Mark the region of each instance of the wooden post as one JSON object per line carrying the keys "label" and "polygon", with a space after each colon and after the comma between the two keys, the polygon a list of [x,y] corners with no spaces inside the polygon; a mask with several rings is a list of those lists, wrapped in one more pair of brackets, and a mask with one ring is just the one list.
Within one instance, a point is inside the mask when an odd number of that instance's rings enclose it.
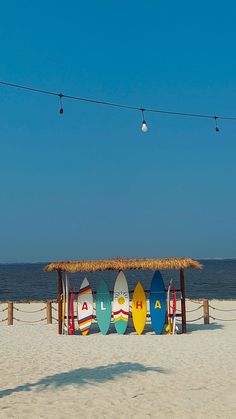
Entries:
{"label": "wooden post", "polygon": [[204,324],[208,324],[210,323],[209,316],[209,301],[206,299],[204,299],[203,302],[203,312]]}
{"label": "wooden post", "polygon": [[58,293],[57,297],[58,309],[58,334],[62,334],[62,271],[60,270],[58,270]]}
{"label": "wooden post", "polygon": [[8,302],[8,325],[13,325],[13,302]]}
{"label": "wooden post", "polygon": [[184,274],[184,270],[182,267],[180,270],[180,280],[181,298],[181,306],[182,324],[182,333],[187,333],[186,313],[185,295],[185,287]]}
{"label": "wooden post", "polygon": [[52,324],[52,303],[51,301],[47,301],[46,304],[47,321],[47,324]]}

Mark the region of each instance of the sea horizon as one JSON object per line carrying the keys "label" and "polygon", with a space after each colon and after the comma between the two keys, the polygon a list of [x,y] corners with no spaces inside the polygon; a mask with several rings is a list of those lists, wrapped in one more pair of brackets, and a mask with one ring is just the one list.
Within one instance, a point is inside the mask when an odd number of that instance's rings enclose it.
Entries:
{"label": "sea horizon", "polygon": [[[0,301],[18,301],[22,300],[37,301],[57,298],[57,272],[45,272],[44,267],[50,262],[21,262],[19,263],[0,263]],[[205,298],[212,299],[236,299],[236,258],[206,258],[204,259],[196,259],[203,264],[203,269],[199,270],[193,269],[185,269],[186,298],[201,299]],[[78,290],[84,277],[87,277],[94,291],[96,290],[98,282],[102,279],[106,280],[111,292],[117,275],[117,271],[100,271],[98,272],[79,272],[69,274],[71,282],[77,291]],[[153,274],[153,271],[143,270],[128,270],[124,271],[128,281],[130,291],[132,291],[139,280],[146,290],[150,289],[150,285]],[[172,278],[177,289],[179,287],[179,270],[161,270],[166,287]]]}
{"label": "sea horizon", "polygon": [[[113,257],[93,258],[83,258],[79,259],[73,258],[65,259],[57,258],[46,261],[0,261],[0,265],[15,265],[34,264],[44,264],[46,265],[54,261],[63,260],[77,261],[81,260],[85,261],[94,260],[107,260],[119,258],[118,255],[117,257]],[[200,261],[207,260],[236,260],[236,256],[232,257],[201,257],[187,256],[183,256],[184,259],[185,257]],[[124,259],[150,259],[146,256],[142,257],[135,257],[125,256]],[[175,258],[175,256],[171,256],[167,257],[160,257],[160,259],[164,259]],[[151,259],[155,259],[157,257],[150,257],[150,258]],[[183,258],[181,257],[177,256],[179,257],[177,258]]]}

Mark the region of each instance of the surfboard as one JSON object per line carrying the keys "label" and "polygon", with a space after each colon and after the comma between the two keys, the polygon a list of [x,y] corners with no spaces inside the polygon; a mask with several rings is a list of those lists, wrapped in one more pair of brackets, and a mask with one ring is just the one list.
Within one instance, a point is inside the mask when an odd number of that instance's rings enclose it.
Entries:
{"label": "surfboard", "polygon": [[171,324],[171,320],[170,305],[170,293],[172,280],[171,280],[168,287],[167,292],[167,319],[166,334],[169,335],[171,334],[171,328],[172,328]]}
{"label": "surfboard", "polygon": [[139,336],[140,335],[141,335],[144,329],[146,321],[147,310],[147,306],[146,297],[144,290],[141,283],[139,281],[136,286],[133,294],[132,303],[132,314],[134,327]]}
{"label": "surfboard", "polygon": [[70,287],[68,275],[66,273],[65,278],[65,331],[68,335],[69,325],[69,291]]}
{"label": "surfboard", "polygon": [[127,281],[125,275],[121,270],[118,275],[116,279],[114,287],[113,306],[113,316],[114,320],[115,328],[118,334],[124,334],[126,330],[128,324],[129,308],[129,294]]}
{"label": "surfboard", "polygon": [[165,285],[161,273],[158,271],[156,271],[152,279],[150,291],[150,313],[152,325],[153,329],[156,334],[161,334],[163,330],[165,325],[166,311],[166,294]]}
{"label": "surfboard", "polygon": [[84,279],[81,285],[78,295],[78,324],[82,335],[87,335],[90,329],[93,317],[93,299],[92,290],[86,277]]}
{"label": "surfboard", "polygon": [[66,320],[65,316],[66,302],[66,296],[65,281],[66,280],[62,279],[62,332],[63,334],[66,333]]}
{"label": "surfboard", "polygon": [[172,280],[171,280],[168,287],[167,296],[167,317],[168,323],[166,328],[166,332],[168,335],[173,334],[175,334],[178,329],[176,325],[176,318],[177,304],[176,291],[174,286]]}
{"label": "surfboard", "polygon": [[105,281],[101,280],[99,284],[97,289],[96,302],[96,316],[98,325],[102,334],[106,335],[109,329],[111,318],[112,310],[111,306],[110,295],[108,287]]}
{"label": "surfboard", "polygon": [[173,322],[172,323],[172,334],[173,334],[177,333],[178,329],[178,326],[176,324],[176,320],[177,304],[177,298],[176,289],[173,287],[174,288],[173,291],[172,313]]}

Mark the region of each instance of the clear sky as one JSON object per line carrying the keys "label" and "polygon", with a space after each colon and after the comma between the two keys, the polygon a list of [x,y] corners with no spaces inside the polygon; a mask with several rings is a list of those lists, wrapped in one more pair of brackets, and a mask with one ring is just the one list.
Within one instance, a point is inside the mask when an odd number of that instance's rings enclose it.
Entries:
{"label": "clear sky", "polygon": [[[220,122],[220,133],[214,132],[214,121],[181,118],[150,114],[146,115],[150,132],[143,134],[140,129],[141,117],[138,112],[107,108],[89,104],[64,100],[64,115],[59,115],[59,98],[29,93],[0,86],[1,165],[0,170],[1,209],[0,262],[47,261],[57,259],[124,257],[161,257],[178,256],[205,257],[236,257],[236,195],[235,180],[236,122]],[[236,5],[234,1],[175,1],[165,2],[156,0],[100,1],[45,1],[35,2],[15,0],[1,3],[0,26],[0,79],[59,92],[144,107],[152,107],[176,111],[236,116],[236,65],[235,38]]]}

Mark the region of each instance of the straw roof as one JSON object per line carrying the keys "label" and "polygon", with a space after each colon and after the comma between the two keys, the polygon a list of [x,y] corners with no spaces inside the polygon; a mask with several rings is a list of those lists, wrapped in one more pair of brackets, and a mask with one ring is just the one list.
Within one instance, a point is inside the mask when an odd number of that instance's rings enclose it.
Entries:
{"label": "straw roof", "polygon": [[155,259],[131,259],[117,258],[115,259],[85,261],[87,260],[77,261],[61,261],[53,262],[47,265],[44,269],[47,272],[58,270],[69,272],[90,272],[110,270],[129,270],[133,269],[154,270],[174,269],[189,268],[202,269],[203,266],[197,261],[189,258],[177,258]]}

